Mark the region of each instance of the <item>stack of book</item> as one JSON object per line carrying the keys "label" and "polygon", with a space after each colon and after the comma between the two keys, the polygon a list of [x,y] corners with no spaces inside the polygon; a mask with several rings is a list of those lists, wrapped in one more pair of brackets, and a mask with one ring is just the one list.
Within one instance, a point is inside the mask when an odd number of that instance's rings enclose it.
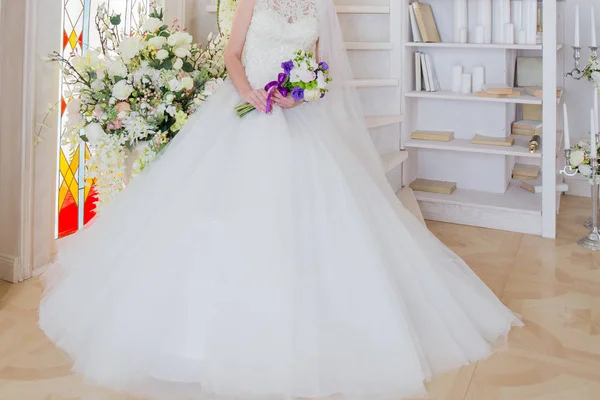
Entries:
{"label": "stack of book", "polygon": [[519,91],[515,91],[513,88],[506,85],[500,84],[487,84],[483,86],[483,90],[475,93],[479,97],[496,98],[500,98],[515,97],[521,94]]}
{"label": "stack of book", "polygon": [[511,133],[515,135],[532,136],[537,135],[541,135],[542,131],[542,121],[523,120],[519,120],[521,121],[516,121],[512,123],[511,129]]}
{"label": "stack of book", "polygon": [[409,18],[410,18],[414,42],[427,42],[431,43],[440,42],[439,32],[434,18],[431,6],[428,4],[417,1],[409,5]]}
{"label": "stack of book", "polygon": [[441,89],[433,63],[430,55],[420,52],[415,52],[415,75],[416,91],[420,91],[424,90],[430,92],[438,91]]}
{"label": "stack of book", "polygon": [[524,181],[534,180],[539,176],[540,167],[536,165],[522,164],[515,164],[512,171],[512,178],[518,180],[526,180]]}

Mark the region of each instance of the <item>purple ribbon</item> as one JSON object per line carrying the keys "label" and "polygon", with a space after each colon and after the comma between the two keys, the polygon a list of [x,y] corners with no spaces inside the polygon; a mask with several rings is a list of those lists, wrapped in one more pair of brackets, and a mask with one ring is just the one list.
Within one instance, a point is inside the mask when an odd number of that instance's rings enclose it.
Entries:
{"label": "purple ribbon", "polygon": [[271,110],[271,103],[272,97],[276,89],[283,97],[287,97],[288,89],[282,85],[286,82],[287,76],[285,73],[280,73],[278,76],[278,80],[269,82],[264,88],[267,92],[266,113],[269,113]]}

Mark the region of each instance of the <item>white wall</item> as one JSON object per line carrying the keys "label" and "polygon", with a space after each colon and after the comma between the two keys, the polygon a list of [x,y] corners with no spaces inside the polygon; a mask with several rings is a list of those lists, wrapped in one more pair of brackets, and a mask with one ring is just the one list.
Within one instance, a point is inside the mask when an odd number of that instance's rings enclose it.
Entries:
{"label": "white wall", "polygon": [[[563,63],[564,71],[570,71],[574,66],[572,49],[574,26],[575,5],[578,4],[580,9],[580,44],[582,47],[582,52],[581,69],[586,65],[590,54],[588,47],[590,43],[590,28],[591,24],[590,19],[592,4],[595,8],[595,15],[598,35],[597,40],[600,44],[600,0],[566,0],[566,31],[565,44],[564,48],[559,55],[559,62]],[[592,85],[585,78],[579,81],[571,78],[565,78],[565,96],[564,100],[568,107],[571,138],[589,138],[589,111],[592,106]]]}

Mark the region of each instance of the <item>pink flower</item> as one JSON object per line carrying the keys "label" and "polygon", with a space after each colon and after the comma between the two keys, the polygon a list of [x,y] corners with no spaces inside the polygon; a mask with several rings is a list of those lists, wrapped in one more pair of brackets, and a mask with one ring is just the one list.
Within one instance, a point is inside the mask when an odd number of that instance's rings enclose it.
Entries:
{"label": "pink flower", "polygon": [[99,104],[95,106],[93,115],[98,119],[101,119],[104,114],[104,112],[101,106]]}
{"label": "pink flower", "polygon": [[120,102],[116,104],[115,108],[118,114],[119,113],[124,112],[124,111],[127,112],[131,111],[131,108],[129,103],[125,102]]}
{"label": "pink flower", "polygon": [[120,119],[116,119],[112,121],[110,121],[107,125],[107,130],[118,130],[123,128],[123,125],[121,120]]}

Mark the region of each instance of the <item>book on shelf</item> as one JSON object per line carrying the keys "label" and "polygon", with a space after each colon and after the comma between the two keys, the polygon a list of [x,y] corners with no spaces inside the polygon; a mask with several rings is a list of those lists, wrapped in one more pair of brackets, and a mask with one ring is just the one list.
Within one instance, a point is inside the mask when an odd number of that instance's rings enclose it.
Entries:
{"label": "book on shelf", "polygon": [[[536,97],[542,97],[543,95],[543,89],[540,87],[525,87],[524,90],[526,94]],[[562,89],[558,88],[557,87],[556,93],[556,97],[559,99],[562,93]]]}
{"label": "book on shelf", "polygon": [[445,194],[451,194],[455,191],[456,187],[456,183],[454,182],[442,181],[416,178],[409,186],[412,190],[426,192]]}
{"label": "book on shelf", "polygon": [[422,41],[428,43],[436,43],[441,41],[440,38],[438,29],[434,18],[432,9],[429,4],[417,1],[409,5],[412,7],[419,30]]}
{"label": "book on shelf", "polygon": [[538,181],[534,180],[522,180],[520,183],[520,187],[532,193],[541,193],[542,191],[542,186]]}
{"label": "book on shelf", "polygon": [[542,105],[524,104],[522,106],[522,119],[525,120],[541,121],[543,119],[542,114]]}
{"label": "book on shelf", "polygon": [[513,88],[505,84],[484,84],[483,87],[483,92],[491,94],[507,95],[511,95],[515,92]]}
{"label": "book on shelf", "polygon": [[[439,91],[440,87],[436,72],[430,55],[420,52],[415,52],[415,71],[416,91],[424,90],[430,92]],[[422,80],[422,84],[420,84],[421,78]],[[417,64],[421,64],[418,67]],[[421,73],[419,74],[419,69]]]}
{"label": "book on shelf", "polygon": [[520,164],[516,163],[512,170],[512,178],[519,180],[533,180],[537,178],[539,174],[540,167],[536,165],[526,164]]}
{"label": "book on shelf", "polygon": [[494,137],[477,134],[472,138],[472,144],[488,145],[499,146],[509,147],[513,145],[514,141],[514,137],[510,136],[506,137]]}
{"label": "book on shelf", "polygon": [[421,53],[417,52],[416,51],[414,55],[415,61],[415,87],[416,91],[422,91],[423,87],[422,82],[422,68],[421,57]]}
{"label": "book on shelf", "polygon": [[412,139],[423,140],[427,140],[445,142],[451,141],[454,137],[454,132],[450,131],[435,131],[421,130],[417,130],[412,132],[411,137]]}
{"label": "book on shelf", "polygon": [[516,97],[520,96],[520,93],[516,91],[508,94],[494,93],[492,93],[484,91],[480,91],[475,93],[476,97],[489,98],[509,98]]}
{"label": "book on shelf", "polygon": [[519,120],[521,121],[516,121],[512,123],[511,128],[511,133],[517,135],[531,136],[538,135],[542,133],[542,121],[524,120]]}
{"label": "book on shelf", "polygon": [[409,5],[409,16],[412,32],[413,38],[413,42],[423,42],[423,39],[420,33],[420,32],[415,15],[414,8],[412,5]]}

